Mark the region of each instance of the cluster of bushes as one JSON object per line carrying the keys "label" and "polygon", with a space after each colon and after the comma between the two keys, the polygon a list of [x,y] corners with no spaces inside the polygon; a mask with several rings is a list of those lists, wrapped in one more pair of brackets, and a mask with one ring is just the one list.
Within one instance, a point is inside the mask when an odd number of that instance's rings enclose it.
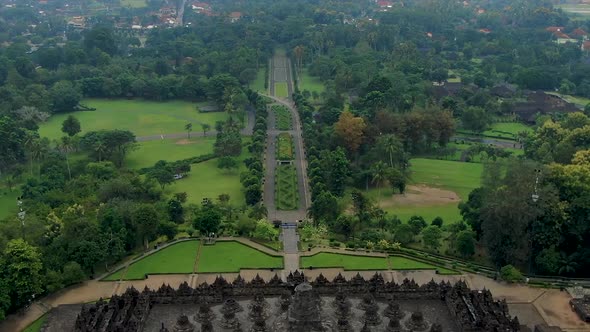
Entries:
{"label": "cluster of bushes", "polygon": [[246,204],[251,205],[255,205],[262,200],[262,185],[264,176],[263,157],[263,153],[265,149],[265,143],[267,135],[267,107],[265,99],[252,91],[248,91],[247,95],[250,102],[256,110],[256,118],[253,130],[252,140],[248,147],[249,151],[253,156],[243,161],[247,167],[247,171],[241,174],[241,181],[245,191]]}

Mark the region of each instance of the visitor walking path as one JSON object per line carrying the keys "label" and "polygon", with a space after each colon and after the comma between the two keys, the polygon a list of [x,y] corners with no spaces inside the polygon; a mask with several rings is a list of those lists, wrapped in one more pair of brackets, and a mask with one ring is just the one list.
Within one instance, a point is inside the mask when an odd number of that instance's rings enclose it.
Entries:
{"label": "visitor walking path", "polygon": [[[310,201],[309,187],[307,177],[307,165],[304,150],[301,125],[298,113],[289,97],[282,99],[276,96],[275,85],[279,83],[287,83],[288,96],[292,95],[294,91],[291,73],[291,62],[284,54],[277,53],[270,62],[269,79],[271,96],[266,96],[270,98],[276,103],[284,106],[291,112],[292,124],[292,130],[283,131],[276,129],[276,121],[274,113],[269,111],[267,138],[267,146],[265,158],[266,162],[266,170],[264,188],[264,202],[267,208],[269,220],[281,220],[281,236],[285,258],[284,269],[286,273],[296,270],[299,265],[297,223],[306,217]],[[277,162],[276,157],[276,144],[277,136],[284,132],[290,133],[293,138],[295,153],[294,163],[298,181],[298,209],[291,211],[278,210],[275,203],[276,184],[275,182]]]}

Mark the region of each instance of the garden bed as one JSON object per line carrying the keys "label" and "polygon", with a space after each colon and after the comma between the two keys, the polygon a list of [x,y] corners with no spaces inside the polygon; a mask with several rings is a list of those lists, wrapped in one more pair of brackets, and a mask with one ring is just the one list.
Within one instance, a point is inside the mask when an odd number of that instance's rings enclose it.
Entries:
{"label": "garden bed", "polygon": [[287,133],[282,133],[277,136],[277,160],[294,160],[294,147],[293,140],[291,135]]}
{"label": "garden bed", "polygon": [[298,206],[298,197],[297,176],[295,167],[291,165],[281,165],[276,168],[276,177],[275,181],[276,185],[275,192],[275,203],[278,210],[295,210]]}
{"label": "garden bed", "polygon": [[275,125],[276,129],[281,130],[290,130],[293,128],[292,117],[291,112],[285,106],[279,105],[273,105],[272,110],[275,116]]}

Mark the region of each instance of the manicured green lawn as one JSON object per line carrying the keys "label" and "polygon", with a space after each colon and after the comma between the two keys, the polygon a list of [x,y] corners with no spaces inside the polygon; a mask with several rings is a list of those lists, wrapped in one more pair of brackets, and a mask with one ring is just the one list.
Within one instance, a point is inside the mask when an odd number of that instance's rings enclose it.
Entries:
{"label": "manicured green lawn", "polygon": [[272,256],[237,242],[231,241],[226,242],[218,242],[213,245],[207,245],[202,247],[197,266],[197,272],[202,273],[211,273],[238,272],[242,269],[271,269],[269,268],[279,269],[283,268],[283,256]]}
{"label": "manicured green lawn", "polygon": [[254,91],[262,92],[266,92],[267,90],[265,87],[265,83],[267,79],[266,75],[266,71],[265,67],[262,67],[258,70],[256,78],[250,85],[250,88]]}
{"label": "manicured green lawn", "polygon": [[284,98],[288,98],[289,96],[288,90],[288,86],[286,82],[283,82],[279,83],[275,83],[275,96],[277,97]]}
{"label": "manicured green lawn", "polygon": [[300,259],[300,266],[303,268],[309,268],[310,266],[314,268],[342,268],[345,270],[388,270],[388,265],[386,259],[383,257],[376,257],[364,256],[348,255],[332,253],[326,253],[322,252],[312,256],[302,256]]}
{"label": "manicured green lawn", "polygon": [[18,209],[17,204],[16,198],[20,195],[20,191],[18,188],[14,188],[12,192],[7,188],[0,186],[0,220],[5,218],[16,213]]}
{"label": "manicured green lawn", "polygon": [[[199,246],[199,241],[184,241],[170,246],[146,257],[130,265],[123,278],[127,280],[131,280],[144,279],[146,274],[189,274],[193,272]],[[115,272],[103,280],[119,280],[124,272],[124,269]]]}
{"label": "manicured green lawn", "polygon": [[188,202],[193,203],[200,204],[203,198],[209,198],[216,200],[219,195],[227,193],[230,197],[230,205],[239,206],[245,204],[245,198],[240,181],[240,173],[246,169],[242,161],[250,155],[245,147],[242,150],[242,154],[239,158],[239,169],[230,172],[217,168],[217,159],[211,160],[196,164],[191,164],[191,171],[187,177],[176,181],[172,184],[166,187],[165,191],[170,194],[180,192],[186,192],[188,195]]}
{"label": "manicured green lawn", "polygon": [[281,165],[276,168],[277,173],[276,176],[276,188],[275,203],[278,210],[295,210],[298,206],[298,192],[296,168],[291,165]]}
{"label": "manicured green lawn", "polygon": [[493,131],[497,131],[508,132],[513,134],[517,134],[521,132],[532,132],[533,128],[522,123],[516,122],[500,122],[492,124],[491,129]]}
{"label": "manicured green lawn", "polygon": [[424,184],[453,191],[457,193],[462,199],[467,199],[469,193],[474,189],[480,186],[483,168],[482,164],[418,158],[410,159],[411,182],[417,184]]}
{"label": "manicured green lawn", "polygon": [[61,124],[66,117],[71,114],[78,118],[81,123],[82,133],[95,130],[108,129],[115,129],[130,130],[137,136],[157,135],[184,132],[184,126],[191,121],[194,131],[201,131],[201,123],[207,123],[214,129],[215,122],[225,120],[228,115],[224,112],[199,113],[196,109],[194,103],[183,101],[155,102],[142,100],[119,100],[97,99],[87,99],[82,102],[85,106],[97,108],[97,111],[83,111],[66,114],[59,114],[51,117],[46,123],[42,124],[39,130],[40,135],[53,139],[62,137]]}
{"label": "manicured green lawn", "polygon": [[121,6],[125,7],[138,8],[146,7],[147,5],[146,1],[144,0],[121,0]]}
{"label": "manicured green lawn", "polygon": [[313,94],[314,90],[316,93],[320,94],[325,91],[325,86],[318,77],[310,76],[307,69],[303,69],[299,75],[299,90],[303,91],[306,90]]}
{"label": "manicured green lawn", "polygon": [[153,166],[157,161],[162,160],[171,162],[201,155],[213,153],[213,147],[215,140],[214,134],[207,137],[200,137],[188,139],[171,139],[148,141],[138,143],[138,149],[133,151],[127,156],[126,163],[127,167],[136,169]]}
{"label": "manicured green lawn", "polygon": [[275,125],[276,129],[281,130],[288,130],[292,129],[292,124],[293,126],[291,113],[285,106],[279,105],[273,105],[272,108],[273,113],[274,111],[275,119]]}
{"label": "manicured green lawn", "polygon": [[292,136],[288,133],[280,133],[277,138],[277,160],[293,160],[294,156]]}
{"label": "manicured green lawn", "polygon": [[23,332],[39,332],[40,330],[47,318],[47,314],[45,314],[36,320],[26,328]]}

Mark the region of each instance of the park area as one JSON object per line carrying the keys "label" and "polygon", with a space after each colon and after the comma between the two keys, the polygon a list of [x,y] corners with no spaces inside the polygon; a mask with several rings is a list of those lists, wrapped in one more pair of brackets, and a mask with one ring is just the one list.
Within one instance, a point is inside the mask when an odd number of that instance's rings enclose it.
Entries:
{"label": "park area", "polygon": [[273,105],[272,110],[275,116],[275,125],[276,129],[281,130],[290,130],[293,128],[291,112],[284,106],[280,105]]}
{"label": "park area", "polygon": [[146,0],[121,0],[121,6],[125,7],[136,8],[140,8],[147,7],[147,3]]}
{"label": "park area", "polygon": [[400,256],[390,256],[386,257],[354,255],[322,252],[311,256],[302,256],[300,260],[300,266],[307,269],[311,267],[316,268],[341,268],[345,270],[436,270],[443,274],[457,274],[458,272],[423,262]]}
{"label": "park area", "polygon": [[275,83],[275,96],[281,98],[289,98],[288,85],[286,82],[281,82],[279,83]]}
{"label": "park area", "polygon": [[212,245],[201,245],[199,240],[188,240],[171,245],[145,257],[132,264],[126,269],[124,268],[106,277],[103,281],[130,280],[145,279],[146,275],[153,274],[189,274],[194,272],[203,273],[223,273],[238,272],[242,269],[283,269],[283,256],[273,256],[238,242],[234,241],[219,241]]}
{"label": "park area", "polygon": [[429,221],[439,216],[447,223],[452,223],[461,220],[458,205],[462,200],[467,200],[469,193],[474,189],[480,186],[483,165],[479,163],[470,163],[442,160],[416,158],[410,160],[410,183],[406,189],[406,193],[402,195],[398,194],[393,195],[390,188],[382,190],[381,197],[377,197],[378,189],[369,190],[369,196],[378,201],[378,205],[392,215],[397,215],[402,221],[406,221],[413,215],[421,216]]}
{"label": "park area", "polygon": [[0,186],[0,220],[6,218],[12,214],[16,215],[17,210],[18,211],[16,198],[20,195],[21,191],[15,188],[11,191],[8,187]]}
{"label": "park area", "polygon": [[82,134],[89,131],[118,129],[131,131],[137,136],[144,136],[159,135],[184,132],[184,126],[188,123],[193,123],[193,132],[199,132],[202,124],[209,124],[212,129],[217,121],[225,121],[228,115],[224,112],[199,112],[195,105],[205,107],[206,103],[197,104],[184,101],[157,102],[141,100],[119,100],[97,99],[87,99],[81,102],[86,106],[97,110],[93,111],[82,111],[54,115],[45,123],[40,126],[39,132],[42,137],[47,137],[51,139],[57,139],[64,135],[61,131],[62,122],[70,115],[77,117],[81,124]]}
{"label": "park area", "polygon": [[153,166],[157,161],[162,160],[170,162],[198,156],[213,153],[213,148],[215,141],[214,135],[206,137],[197,137],[178,139],[170,139],[146,141],[140,142],[137,149],[129,153],[126,160],[126,167],[136,169]]}
{"label": "park area", "polygon": [[294,156],[294,147],[293,140],[291,135],[287,133],[280,133],[277,137],[277,160],[293,160]]}
{"label": "park area", "polygon": [[312,94],[321,95],[325,91],[325,87],[319,78],[309,75],[308,69],[303,69],[298,76],[299,80],[298,84],[299,86],[299,90],[304,91],[308,91]]}
{"label": "park area", "polygon": [[295,210],[298,206],[298,192],[296,168],[292,165],[281,165],[276,168],[276,174],[275,203],[278,210]]}

